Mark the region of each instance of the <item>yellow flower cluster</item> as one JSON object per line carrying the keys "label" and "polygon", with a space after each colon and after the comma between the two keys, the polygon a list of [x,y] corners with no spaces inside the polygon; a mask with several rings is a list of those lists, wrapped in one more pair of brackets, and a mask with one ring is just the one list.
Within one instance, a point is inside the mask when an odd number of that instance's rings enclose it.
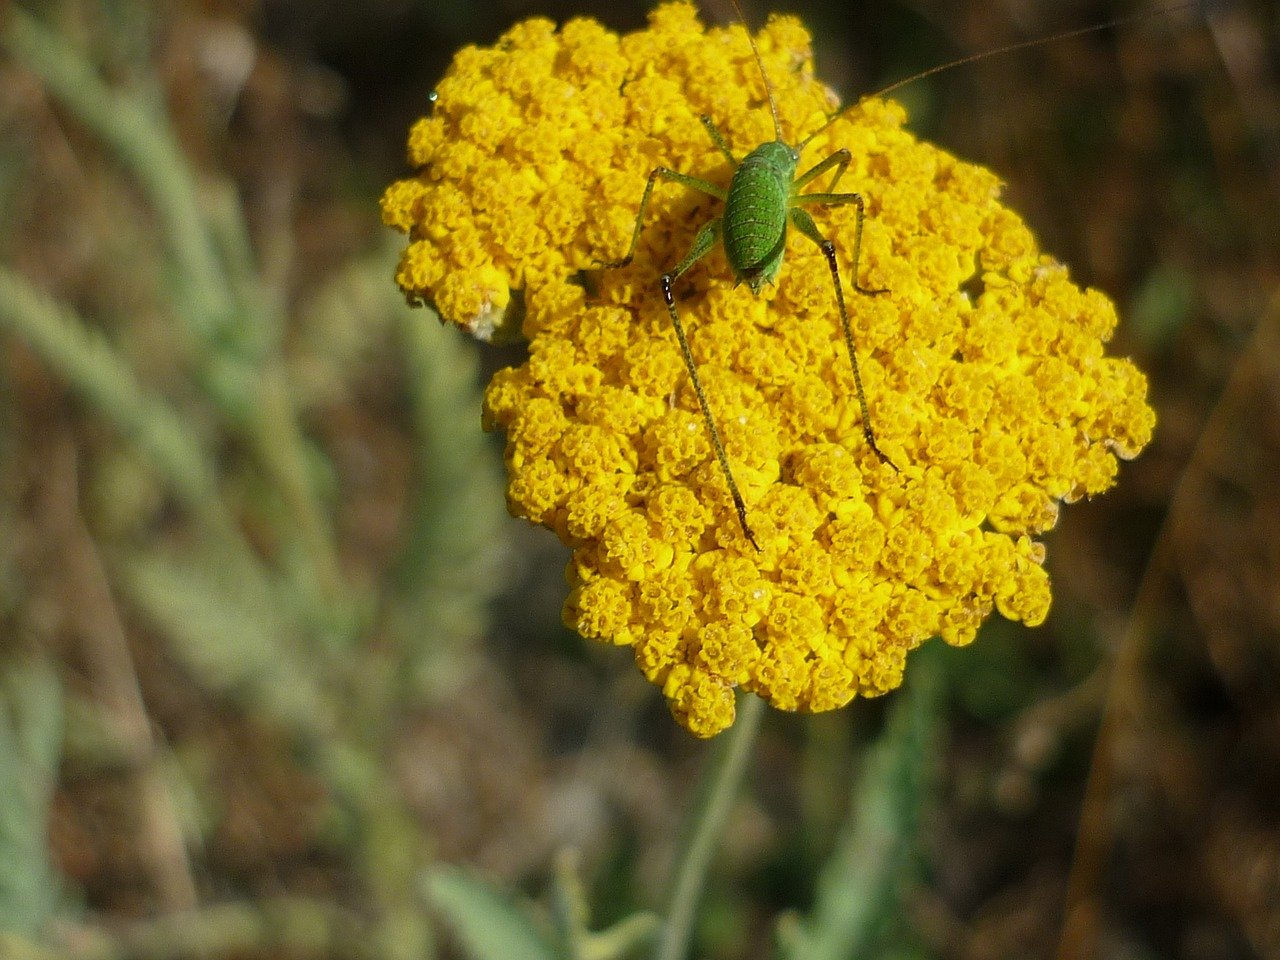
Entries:
{"label": "yellow flower cluster", "polygon": [[[763,84],[742,27],[705,28],[688,2],[656,8],[647,30],[619,37],[590,20],[522,22],[491,48],[464,48],[439,86],[435,110],[411,130],[408,155],[418,175],[390,186],[382,200],[384,221],[410,235],[396,279],[407,294],[482,337],[517,324],[530,344],[528,361],[497,373],[487,390],[485,424],[506,431],[510,510],[554,530],[573,550],[565,621],[589,638],[632,647],[640,669],[667,697],[675,717],[697,736],[711,736],[733,723],[735,688],[745,688],[783,710],[822,711],[899,686],[907,653],[931,636],[967,644],[992,610],[1034,626],[1045,618],[1051,598],[1039,536],[1055,524],[1060,503],[1103,492],[1153,433],[1144,377],[1129,361],[1103,355],[1117,318],[1104,295],[1075,286],[1014,214],[1000,205],[998,178],[910,135],[900,105],[872,98],[849,110],[805,147],[801,172],[844,146],[854,157],[840,188],[858,190],[868,201],[859,282],[890,292],[868,297],[852,292],[853,207],[809,208],[837,248],[874,431],[897,470],[879,460],[865,443],[851,366],[840,333],[831,276],[818,248],[792,231],[780,280],[755,299],[716,250],[677,283],[678,308],[760,550],[745,538],[715,456],[657,284],[721,205],[698,192],[659,182],[632,265],[619,271],[598,268],[626,251],[648,173],[661,164],[726,186],[733,171],[698,119],[711,116],[739,158],[774,136]],[[821,127],[836,103],[813,75],[809,36],[796,19],[775,16],[757,37],[789,142]]]}

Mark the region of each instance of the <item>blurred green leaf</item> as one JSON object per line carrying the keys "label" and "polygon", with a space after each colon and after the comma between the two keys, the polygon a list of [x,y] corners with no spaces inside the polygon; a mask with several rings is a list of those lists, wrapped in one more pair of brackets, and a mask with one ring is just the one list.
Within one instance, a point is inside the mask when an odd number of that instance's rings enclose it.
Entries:
{"label": "blurred green leaf", "polygon": [[1189,321],[1195,305],[1196,292],[1193,278],[1188,272],[1173,264],[1159,263],[1141,281],[1128,312],[1128,327],[1151,348],[1164,349],[1170,344]]}
{"label": "blurred green leaf", "polygon": [[530,917],[488,884],[462,871],[447,867],[438,867],[431,870],[424,879],[426,895],[456,938],[466,955],[473,960],[555,960],[557,953],[547,942]]}
{"label": "blurred green leaf", "polygon": [[488,604],[501,586],[497,569],[498,530],[505,514],[502,481],[494,448],[481,429],[478,357],[474,347],[454,330],[445,328],[430,309],[411,310],[401,302],[396,308],[414,414],[414,488],[404,547],[394,571],[392,625],[404,644],[406,673],[419,691],[432,691],[448,685],[450,672],[456,672],[468,646],[481,635],[488,621]]}
{"label": "blurred green leaf", "polygon": [[45,295],[19,274],[0,267],[0,324],[12,330],[61,378],[146,455],[152,466],[164,475],[174,490],[198,514],[216,514],[216,481],[189,417],[184,417],[162,399],[144,390],[132,369],[99,332],[86,325],[68,306]]}
{"label": "blurred green leaf", "polygon": [[55,785],[62,743],[62,698],[59,680],[50,666],[40,661],[9,663],[0,668],[0,865],[0,930],[33,937],[51,916],[58,891],[47,850],[49,805]]}
{"label": "blurred green leaf", "polygon": [[289,378],[303,408],[347,401],[353,380],[384,351],[387,335],[395,336],[411,411],[412,473],[402,545],[383,597],[388,631],[394,638],[404,693],[413,701],[449,688],[464,668],[468,649],[488,624],[488,603],[501,585],[496,572],[500,524],[505,516],[500,464],[493,444],[480,428],[480,371],[476,348],[456,330],[443,326],[433,310],[409,308],[391,280],[400,251],[398,238],[373,254],[354,261],[316,292],[300,313],[296,348],[290,361]]}
{"label": "blurred green leaf", "polygon": [[256,705],[291,732],[318,734],[330,729],[331,713],[316,676],[319,664],[304,646],[303,630],[291,612],[291,605],[248,558],[211,550],[201,559],[175,559],[152,553],[125,561],[125,584],[132,598],[164,632],[173,651],[204,688]]}
{"label": "blurred green leaf", "polygon": [[15,6],[0,21],[0,48],[39,78],[50,95],[81,124],[101,140],[137,180],[155,212],[169,246],[175,267],[173,278],[182,285],[173,298],[179,316],[186,321],[199,340],[210,344],[252,342],[258,332],[230,296],[227,274],[211,239],[199,197],[197,178],[178,145],[162,99],[149,82],[134,88],[118,89],[108,85],[94,63],[77,47],[39,18]]}
{"label": "blurred green leaf", "polygon": [[607,929],[596,932],[590,929],[590,912],[587,890],[578,873],[578,858],[575,852],[564,851],[556,859],[554,880],[550,893],[551,919],[555,929],[556,941],[567,955],[575,960],[612,960],[637,955],[653,943],[661,925],[660,917],[648,911],[631,914]]}
{"label": "blurred green leaf", "polygon": [[1012,715],[1043,695],[1044,681],[1031,658],[1026,627],[998,618],[994,618],[984,625],[976,641],[965,648],[946,648],[938,651],[949,675],[953,678],[957,704],[969,715],[982,721],[994,723]]}
{"label": "blurred green leaf", "polygon": [[350,401],[351,383],[385,352],[387,340],[396,323],[409,309],[392,281],[399,252],[390,243],[372,254],[351,260],[322,285],[302,304],[290,332],[289,379],[300,410]]}
{"label": "blurred green leaf", "polygon": [[626,917],[610,927],[600,931],[587,933],[579,943],[575,960],[612,960],[639,955],[642,951],[649,950],[656,939],[661,926],[661,920],[656,914],[649,912],[639,912]]}

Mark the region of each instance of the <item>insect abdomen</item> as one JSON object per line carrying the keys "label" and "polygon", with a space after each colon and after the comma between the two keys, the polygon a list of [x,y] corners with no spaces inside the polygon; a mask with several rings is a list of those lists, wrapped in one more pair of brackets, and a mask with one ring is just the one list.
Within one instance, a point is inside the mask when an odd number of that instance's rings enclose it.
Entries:
{"label": "insect abdomen", "polygon": [[787,222],[789,193],[792,170],[780,170],[776,158],[765,151],[780,144],[764,144],[744,158],[734,174],[728,193],[723,222],[724,244],[727,259],[737,279],[747,281],[755,291],[765,282],[772,282],[780,269]]}

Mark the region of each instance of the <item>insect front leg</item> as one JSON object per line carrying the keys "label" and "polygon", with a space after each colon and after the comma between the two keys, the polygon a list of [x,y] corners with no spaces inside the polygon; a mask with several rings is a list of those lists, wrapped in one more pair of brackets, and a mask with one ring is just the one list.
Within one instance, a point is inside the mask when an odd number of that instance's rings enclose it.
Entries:
{"label": "insect front leg", "polygon": [[645,212],[650,201],[656,182],[660,179],[678,183],[721,200],[726,200],[726,194],[723,189],[705,180],[675,171],[665,167],[657,167],[649,174],[637,215],[633,232],[627,252],[621,259],[612,261],[596,261],[602,268],[609,269],[625,267],[631,263],[642,231]]}
{"label": "insect front leg", "polygon": [[704,226],[697,234],[690,250],[677,266],[660,277],[663,298],[670,316],[684,362],[708,430],[714,451],[725,478],[743,533],[756,549],[761,549],[748,523],[745,504],[732,473],[723,441],[708,402],[705,391],[701,382],[684,327],[677,310],[672,286],[676,280],[714,247],[721,232],[722,218],[717,218]]}
{"label": "insect front leg", "polygon": [[[856,356],[850,321],[848,315],[839,272],[834,244],[822,235],[808,212],[794,205],[790,211],[791,222],[803,234],[817,244],[825,256],[833,281],[843,336],[851,362],[856,392],[862,418],[864,436],[869,446],[879,459],[897,471],[897,467],[878,447],[872,427],[869,409]],[[844,196],[857,197],[859,213],[857,237],[855,241],[855,272],[857,261],[857,252],[861,230],[861,197],[855,194],[834,196]],[[862,292],[870,294],[887,292],[882,290],[863,289],[857,286],[855,281],[855,287]],[[804,198],[825,196],[819,193]]]}

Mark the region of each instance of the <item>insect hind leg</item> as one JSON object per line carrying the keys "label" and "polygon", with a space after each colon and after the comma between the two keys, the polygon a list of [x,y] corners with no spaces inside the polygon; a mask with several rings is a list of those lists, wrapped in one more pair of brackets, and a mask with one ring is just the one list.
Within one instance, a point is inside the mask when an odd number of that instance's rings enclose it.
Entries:
{"label": "insect hind leg", "polygon": [[676,335],[682,357],[691,381],[716,456],[726,481],[743,533],[757,551],[761,549],[748,522],[745,503],[733,475],[722,438],[711,409],[697,369],[684,327],[676,306],[673,287],[675,281],[714,247],[722,228],[722,218],[717,218],[704,226],[698,233],[688,254],[669,272],[662,274],[660,279],[663,297]]}
{"label": "insect hind leg", "polygon": [[[853,371],[855,388],[860,408],[864,437],[869,447],[881,461],[898,471],[898,467],[878,446],[871,423],[871,418],[854,346],[854,342],[839,272],[834,243],[822,235],[809,213],[796,206],[790,210],[791,221],[800,232],[817,244],[826,259],[832,278],[836,296],[842,332]],[[879,294],[887,291],[860,287],[855,279],[855,288],[866,294]],[[860,241],[861,216],[858,217],[859,228],[855,244],[855,274],[857,262],[857,252]],[[857,197],[858,208],[861,215],[861,198]],[[810,194],[805,197],[820,197],[822,194]]]}

